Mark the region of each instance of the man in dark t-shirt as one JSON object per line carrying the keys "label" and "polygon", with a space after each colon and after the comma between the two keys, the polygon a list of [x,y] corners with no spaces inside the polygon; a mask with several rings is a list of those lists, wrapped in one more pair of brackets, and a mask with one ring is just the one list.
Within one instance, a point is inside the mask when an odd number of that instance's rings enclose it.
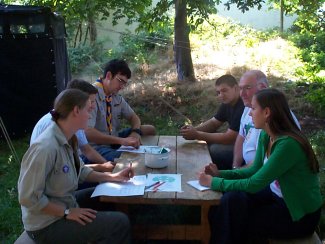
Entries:
{"label": "man in dark t-shirt", "polygon": [[[233,161],[233,151],[234,145],[239,129],[241,116],[244,108],[244,105],[240,97],[238,84],[235,78],[231,75],[224,75],[216,80],[215,87],[216,93],[218,98],[222,103],[215,116],[199,125],[195,127],[189,125],[185,125],[181,128],[180,133],[186,140],[203,140],[207,142],[209,147],[209,151],[213,162],[218,166],[218,169],[231,169]],[[218,130],[224,123],[228,123],[228,129],[224,132],[218,132]]]}

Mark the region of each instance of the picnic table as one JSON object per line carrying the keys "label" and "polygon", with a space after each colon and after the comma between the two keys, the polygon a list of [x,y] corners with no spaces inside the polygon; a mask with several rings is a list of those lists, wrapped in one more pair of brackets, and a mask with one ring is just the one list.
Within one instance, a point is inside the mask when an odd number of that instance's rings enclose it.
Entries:
{"label": "picnic table", "polygon": [[142,138],[142,145],[156,145],[171,149],[167,168],[153,169],[145,166],[144,159],[144,154],[138,154],[127,152],[123,152],[120,158],[116,162],[115,171],[118,171],[132,161],[132,164],[136,175],[142,175],[150,173],[167,174],[181,174],[181,182],[182,192],[147,192],[142,196],[130,196],[124,197],[100,196],[102,202],[115,202],[120,210],[128,213],[128,206],[131,204],[144,205],[188,205],[200,207],[200,225],[178,224],[165,224],[157,226],[155,223],[141,224],[137,224],[133,226],[133,238],[138,239],[165,240],[199,240],[203,243],[209,243],[210,231],[208,219],[208,211],[210,206],[219,204],[222,193],[210,190],[200,191],[187,184],[187,181],[197,179],[197,174],[207,163],[212,162],[205,142],[194,140],[186,140],[179,136],[151,136]]}

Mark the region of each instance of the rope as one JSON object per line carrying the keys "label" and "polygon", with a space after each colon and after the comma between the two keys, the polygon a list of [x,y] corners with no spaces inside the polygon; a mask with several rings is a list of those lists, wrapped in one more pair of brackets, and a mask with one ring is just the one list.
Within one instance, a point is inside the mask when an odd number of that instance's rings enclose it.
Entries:
{"label": "rope", "polygon": [[9,135],[2,119],[0,115],[0,126],[2,131],[4,135],[8,145],[12,153],[15,160],[19,165],[20,161],[20,160],[13,145]]}

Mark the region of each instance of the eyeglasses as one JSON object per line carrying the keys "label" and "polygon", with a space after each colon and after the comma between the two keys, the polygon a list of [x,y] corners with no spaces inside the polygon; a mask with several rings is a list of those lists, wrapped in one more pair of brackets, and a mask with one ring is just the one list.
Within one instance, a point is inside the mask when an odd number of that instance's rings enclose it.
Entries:
{"label": "eyeglasses", "polygon": [[240,91],[246,91],[246,92],[252,89],[257,86],[257,84],[255,85],[248,85],[241,87],[239,87]]}
{"label": "eyeglasses", "polygon": [[122,87],[126,87],[128,84],[128,82],[122,79],[117,76],[114,77],[119,81],[119,82]]}

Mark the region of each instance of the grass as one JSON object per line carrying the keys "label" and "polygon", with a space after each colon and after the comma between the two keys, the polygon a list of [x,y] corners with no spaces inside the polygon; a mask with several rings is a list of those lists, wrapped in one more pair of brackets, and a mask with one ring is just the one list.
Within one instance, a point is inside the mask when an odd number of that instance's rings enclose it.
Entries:
{"label": "grass", "polygon": [[[5,140],[0,140],[0,186],[1,184],[0,193],[0,243],[13,243],[18,237],[21,233],[23,229],[22,225],[21,218],[20,206],[18,202],[17,185],[19,174],[20,166],[20,162],[16,162],[13,157]],[[18,157],[21,159],[25,151],[27,150],[29,138],[26,137],[19,140],[13,140],[14,147],[17,151]]]}

